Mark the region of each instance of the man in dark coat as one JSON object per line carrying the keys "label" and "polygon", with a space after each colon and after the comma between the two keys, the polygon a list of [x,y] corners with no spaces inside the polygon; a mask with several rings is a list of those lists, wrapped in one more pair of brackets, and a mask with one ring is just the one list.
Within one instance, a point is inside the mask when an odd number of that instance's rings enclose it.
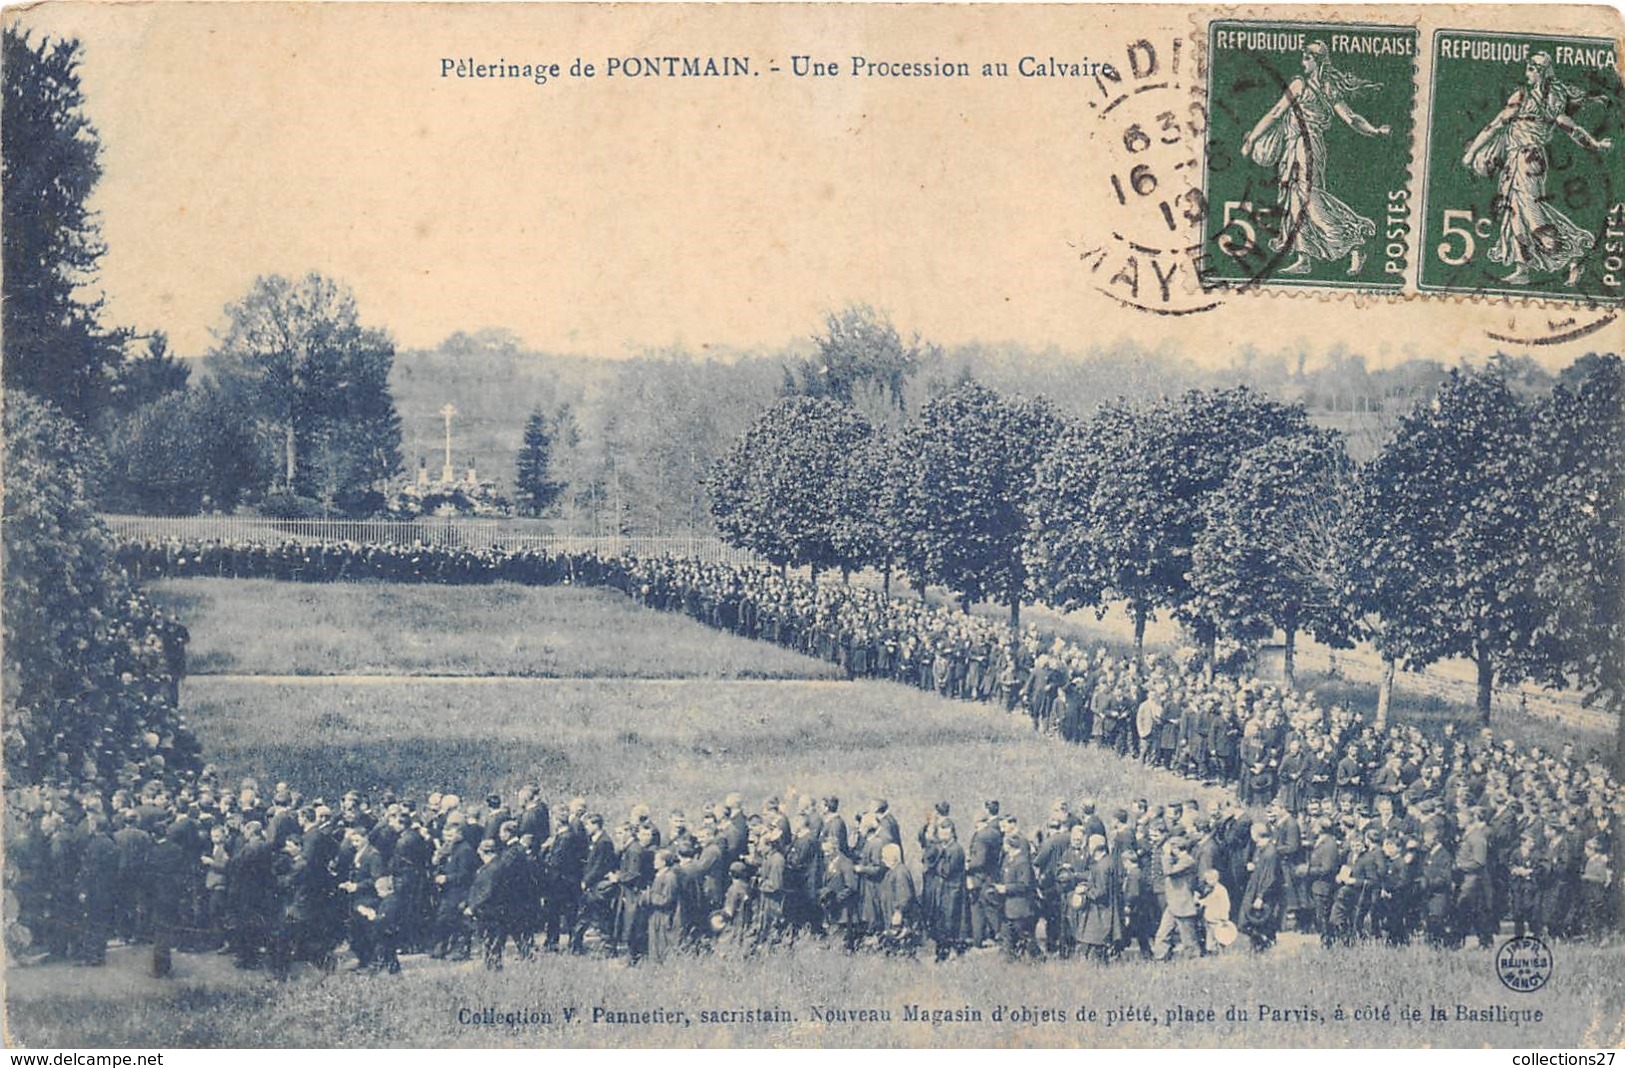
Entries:
{"label": "man in dark coat", "polygon": [[376,902],[372,907],[372,915],[367,917],[372,929],[370,939],[373,949],[370,971],[397,974],[401,969],[398,953],[405,928],[404,903],[400,895],[394,892],[394,879],[388,875],[377,879],[374,887]]}
{"label": "man in dark coat", "polygon": [[1195,895],[1196,866],[1194,857],[1187,851],[1185,838],[1175,836],[1162,845],[1164,856],[1162,867],[1165,890],[1164,912],[1154,938],[1155,956],[1163,961],[1171,958],[1175,951],[1174,939],[1177,934],[1179,953],[1190,956],[1199,952],[1195,921],[1199,911]]}
{"label": "man in dark coat", "polygon": [[849,856],[838,848],[833,838],[827,836],[821,844],[824,866],[819,892],[819,900],[825,924],[828,928],[841,934],[844,947],[848,952],[854,951],[864,935],[859,913],[859,877]]}
{"label": "man in dark coat", "polygon": [[152,924],[153,950],[151,971],[155,978],[165,978],[172,972],[172,950],[179,942],[183,932],[183,903],[191,872],[197,861],[173,835],[166,831],[154,844],[148,855],[147,862],[149,898],[152,904]]}
{"label": "man in dark coat", "polygon": [[649,824],[637,827],[634,836],[621,852],[614,880],[619,891],[618,912],[618,943],[626,948],[630,960],[636,962],[644,956],[647,943],[647,923],[644,894],[653,879],[654,863],[653,828]]}
{"label": "man in dark coat", "polygon": [[1091,835],[1085,844],[1090,856],[1072,893],[1078,906],[1075,910],[1074,940],[1088,958],[1103,961],[1124,938],[1121,869],[1112,858],[1104,835]]}
{"label": "man in dark coat", "polygon": [[1547,932],[1556,937],[1565,937],[1573,931],[1571,919],[1578,888],[1578,875],[1581,869],[1582,845],[1571,813],[1563,813],[1548,836],[1546,846],[1546,882],[1541,904],[1541,921]]}
{"label": "man in dark coat", "polygon": [[258,822],[250,822],[245,828],[244,838],[236,853],[230,857],[226,870],[226,904],[231,944],[237,968],[258,969],[266,940],[272,928],[273,912],[277,907],[277,891],[273,868],[274,856]]}
{"label": "man in dark coat", "polygon": [[376,880],[388,874],[388,861],[378,844],[387,836],[386,824],[379,823],[369,833],[353,829],[347,837],[347,846],[355,851],[346,864],[342,853],[338,866],[344,869],[344,881],[339,887],[349,895],[346,902],[346,931],[350,950],[355,955],[357,970],[371,965],[371,925],[363,919],[357,906],[364,906],[370,909],[375,905]]}
{"label": "man in dark coat", "polygon": [[685,922],[682,912],[683,897],[678,871],[676,853],[669,849],[655,851],[654,862],[654,875],[646,894],[645,912],[648,929],[645,937],[650,958],[657,963],[664,961],[678,947]]}
{"label": "man in dark coat", "polygon": [[1248,880],[1243,895],[1241,928],[1249,935],[1255,950],[1261,950],[1273,945],[1280,926],[1284,881],[1279,850],[1269,829],[1261,828],[1255,834],[1255,849]]}
{"label": "man in dark coat", "polygon": [[1063,894],[1058,890],[1058,877],[1062,859],[1070,847],[1073,829],[1066,820],[1052,820],[1052,829],[1044,838],[1034,856],[1038,909],[1045,926],[1044,941],[1046,952],[1059,955],[1070,941],[1070,933],[1064,918]]}
{"label": "man in dark coat", "polygon": [[401,899],[391,907],[399,916],[398,938],[401,950],[420,951],[428,942],[427,929],[431,921],[432,873],[434,846],[419,825],[413,823],[404,828],[397,839],[388,868],[392,881],[392,895]]}
{"label": "man in dark coat", "polygon": [[466,961],[471,955],[471,934],[466,910],[470,889],[481,864],[477,847],[466,838],[463,825],[450,825],[446,829],[434,880],[438,890],[438,899],[433,927],[431,957]]}
{"label": "man in dark coat", "polygon": [[1438,821],[1430,819],[1422,825],[1422,854],[1419,891],[1423,900],[1422,908],[1424,929],[1428,943],[1434,946],[1448,946],[1455,941],[1451,926],[1451,912],[1455,891],[1454,860],[1443,839],[1442,827]]}
{"label": "man in dark coat", "polygon": [[1377,926],[1390,944],[1401,945],[1409,942],[1418,910],[1421,859],[1415,852],[1416,843],[1398,834],[1390,834],[1384,838],[1383,846],[1386,865],[1385,877],[1379,897]]}
{"label": "man in dark coat", "polygon": [[499,972],[503,966],[503,953],[508,934],[510,874],[518,854],[516,844],[511,851],[502,849],[496,840],[487,837],[481,841],[478,850],[481,865],[470,883],[465,910],[472,919],[483,946],[485,968]]}
{"label": "man in dark coat", "polygon": [[1031,854],[1027,841],[1015,830],[1013,821],[1007,821],[998,881],[993,888],[1003,902],[1003,924],[1001,934],[1006,955],[1011,959],[1027,956],[1037,957],[1042,954],[1034,936],[1039,907],[1034,897],[1037,891]]}
{"label": "man in dark coat", "polygon": [[1315,826],[1316,839],[1310,849],[1306,875],[1310,897],[1313,903],[1315,928],[1319,932],[1322,944],[1328,947],[1332,944],[1334,931],[1332,923],[1333,904],[1338,887],[1337,878],[1342,862],[1342,850],[1326,819],[1318,819]]}
{"label": "man in dark coat", "polygon": [[999,805],[998,801],[987,801],[986,815],[973,834],[967,852],[967,884],[971,942],[978,946],[988,945],[996,939],[1003,924],[1002,900],[993,888],[998,881],[1003,862],[1003,834],[998,821]]}
{"label": "man in dark coat", "polygon": [[743,802],[738,794],[729,794],[723,804],[723,834],[728,853],[727,859],[730,863],[744,858],[749,843],[749,829],[748,820],[743,810]]}
{"label": "man in dark coat", "polygon": [[787,846],[785,857],[785,918],[792,935],[800,931],[821,929],[816,907],[818,882],[822,871],[822,858],[811,822],[805,814],[799,814],[793,822],[794,833]]}
{"label": "man in dark coat", "polygon": [[520,836],[530,835],[537,844],[549,839],[552,832],[549,806],[540,798],[538,787],[531,783],[521,790],[520,795],[521,812],[518,818],[519,824],[518,832]]}
{"label": "man in dark coat", "polygon": [[840,799],[834,796],[824,797],[821,803],[823,817],[819,827],[820,844],[827,840],[834,840],[839,851],[844,854],[851,854],[846,821],[839,813]]}
{"label": "man in dark coat", "polygon": [[928,931],[934,943],[937,960],[944,960],[951,954],[964,952],[967,927],[966,916],[966,852],[958,841],[956,828],[951,818],[943,817],[934,826],[935,840],[926,847],[922,861],[925,873],[925,905]]}
{"label": "man in dark coat", "polygon": [[1352,862],[1345,873],[1339,872],[1339,886],[1333,906],[1332,926],[1343,943],[1348,944],[1369,931],[1370,918],[1386,876],[1387,863],[1380,845],[1379,832],[1372,831],[1362,835],[1363,846],[1356,856],[1351,849]]}
{"label": "man in dark coat", "polygon": [[115,923],[117,936],[132,944],[147,941],[151,936],[151,886],[147,869],[154,837],[140,826],[140,817],[134,809],[126,809],[120,816],[122,824],[112,835],[118,853],[119,869],[115,887]]}
{"label": "man in dark coat", "polygon": [[901,845],[889,842],[882,848],[882,862],[886,869],[880,887],[880,906],[886,921],[882,942],[887,952],[910,955],[915,953],[920,937],[920,909],[919,892],[913,874],[903,860]]}
{"label": "man in dark coat", "polygon": [[582,893],[582,879],[589,839],[581,817],[585,815],[585,802],[579,798],[571,802],[569,817],[558,824],[550,841],[544,841],[544,885],[543,948],[550,951],[558,948],[561,937],[568,938],[573,931],[581,909]]}
{"label": "man in dark coat", "polygon": [[108,831],[105,817],[93,812],[85,821],[86,831],[77,887],[82,925],[78,959],[82,963],[100,966],[106,962],[107,941],[114,931],[119,880],[120,857],[118,848]]}
{"label": "man in dark coat", "polygon": [[594,813],[585,818],[584,825],[587,835],[581,878],[582,907],[571,936],[570,950],[577,954],[585,952],[585,934],[589,927],[596,927],[603,936],[609,949],[613,952],[616,937],[615,922],[615,905],[618,895],[614,880],[609,877],[616,872],[618,859],[613,842],[605,832],[601,815]]}
{"label": "man in dark coat", "polygon": [[1462,931],[1476,934],[1481,946],[1488,948],[1492,945],[1499,920],[1493,909],[1491,856],[1492,852],[1488,828],[1481,810],[1475,807],[1469,811],[1457,851],[1455,867],[1459,878],[1455,908],[1456,917]]}
{"label": "man in dark coat", "polygon": [[[697,854],[690,870],[696,885],[695,890],[700,914],[696,919],[708,922],[710,914],[721,908],[728,883],[728,863],[724,856],[725,842],[713,831],[704,834]],[[825,842],[834,840],[826,837]]]}
{"label": "man in dark coat", "polygon": [[886,869],[883,858],[884,847],[890,843],[885,829],[879,822],[872,811],[862,817],[854,867],[859,879],[859,917],[866,934],[882,935],[887,924],[880,899],[880,885],[884,878]]}
{"label": "man in dark coat", "polygon": [[79,826],[76,813],[49,813],[48,877],[49,897],[46,910],[45,938],[48,951],[54,959],[76,959],[79,955],[77,947],[83,931],[82,906],[78,896],[80,883],[80,868],[86,836]]}

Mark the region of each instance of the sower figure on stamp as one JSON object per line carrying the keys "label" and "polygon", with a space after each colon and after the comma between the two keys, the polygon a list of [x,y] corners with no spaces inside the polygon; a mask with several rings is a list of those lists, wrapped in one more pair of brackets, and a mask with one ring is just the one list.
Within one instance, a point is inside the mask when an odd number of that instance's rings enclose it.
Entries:
{"label": "sower figure on stamp", "polygon": [[1302,58],[1303,75],[1293,78],[1280,98],[1243,139],[1240,152],[1261,166],[1275,168],[1278,178],[1278,201],[1282,214],[1282,233],[1271,241],[1272,249],[1292,252],[1295,258],[1278,272],[1282,274],[1308,274],[1315,260],[1334,261],[1349,257],[1348,275],[1359,275],[1365,260],[1364,244],[1377,233],[1374,221],[1359,214],[1325,188],[1328,170],[1325,134],[1334,117],[1365,137],[1389,136],[1390,125],[1374,126],[1350,107],[1350,100],[1359,92],[1378,89],[1380,85],[1336,68],[1328,60],[1326,43],[1314,40],[1305,48]]}
{"label": "sower figure on stamp", "polygon": [[1488,255],[1490,261],[1514,268],[1502,281],[1518,286],[1531,283],[1530,271],[1567,273],[1564,284],[1573,288],[1583,271],[1583,257],[1594,245],[1596,239],[1562,213],[1545,191],[1550,162],[1548,147],[1555,130],[1563,130],[1578,146],[1597,154],[1613,146],[1610,138],[1596,138],[1575,123],[1568,113],[1587,98],[1583,89],[1555,80],[1551,54],[1537,51],[1525,66],[1526,86],[1515,91],[1500,112],[1482,129],[1468,146],[1461,162],[1478,175],[1498,177],[1498,191],[1493,203],[1498,220],[1498,239]]}

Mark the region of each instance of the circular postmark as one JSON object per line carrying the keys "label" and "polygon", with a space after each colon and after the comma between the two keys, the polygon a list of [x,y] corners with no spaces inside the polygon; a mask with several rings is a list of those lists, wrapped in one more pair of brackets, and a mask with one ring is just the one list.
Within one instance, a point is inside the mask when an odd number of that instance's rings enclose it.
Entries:
{"label": "circular postmark", "polygon": [[1527,936],[1509,939],[1498,948],[1495,957],[1496,973],[1502,984],[1510,990],[1521,993],[1532,993],[1545,987],[1552,976],[1553,964],[1550,948],[1539,938]]}
{"label": "circular postmark", "polygon": [[1123,306],[1157,315],[1182,316],[1212,310],[1221,304],[1218,294],[1204,283],[1200,266],[1207,207],[1201,184],[1203,143],[1207,133],[1206,99],[1199,79],[1187,80],[1193,64],[1181,37],[1163,41],[1140,40],[1130,43],[1121,59],[1104,67],[1085,101],[1098,124],[1092,138],[1106,167],[1104,187],[1097,190],[1089,213],[1099,229],[1076,248],[1078,257],[1090,273],[1094,288]]}
{"label": "circular postmark", "polygon": [[1604,310],[1584,308],[1577,310],[1540,309],[1530,314],[1508,313],[1506,327],[1485,328],[1485,334],[1492,340],[1508,344],[1531,347],[1561,345],[1582,340],[1606,328],[1618,319],[1618,311],[1611,309]]}

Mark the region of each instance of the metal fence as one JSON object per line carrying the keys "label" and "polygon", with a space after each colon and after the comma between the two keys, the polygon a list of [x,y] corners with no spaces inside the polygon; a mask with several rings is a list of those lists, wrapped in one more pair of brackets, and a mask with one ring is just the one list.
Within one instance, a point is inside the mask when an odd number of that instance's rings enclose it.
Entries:
{"label": "metal fence", "polygon": [[423,545],[442,547],[527,549],[557,552],[598,552],[610,555],[673,556],[729,565],[752,565],[762,562],[755,554],[728,545],[715,537],[692,535],[589,535],[558,533],[547,520],[428,517],[411,520],[291,519],[228,515],[180,516],[102,515],[103,522],[116,537],[261,542],[352,542],[364,544]]}

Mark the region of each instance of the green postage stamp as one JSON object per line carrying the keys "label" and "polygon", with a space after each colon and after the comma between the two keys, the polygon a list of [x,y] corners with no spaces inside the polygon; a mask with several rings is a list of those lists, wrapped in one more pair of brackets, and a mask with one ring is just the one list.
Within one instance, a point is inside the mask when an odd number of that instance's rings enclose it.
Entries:
{"label": "green postage stamp", "polygon": [[1206,176],[1207,204],[1202,271],[1207,284],[1224,286],[1297,285],[1388,291],[1404,287],[1413,251],[1414,226],[1410,161],[1416,85],[1417,33],[1415,27],[1316,22],[1215,21],[1209,28],[1209,95],[1211,114]]}
{"label": "green postage stamp", "polygon": [[1439,30],[1434,37],[1419,287],[1428,291],[1521,295],[1615,303],[1625,294],[1625,141],[1621,136],[1621,82],[1613,40],[1477,31]]}

